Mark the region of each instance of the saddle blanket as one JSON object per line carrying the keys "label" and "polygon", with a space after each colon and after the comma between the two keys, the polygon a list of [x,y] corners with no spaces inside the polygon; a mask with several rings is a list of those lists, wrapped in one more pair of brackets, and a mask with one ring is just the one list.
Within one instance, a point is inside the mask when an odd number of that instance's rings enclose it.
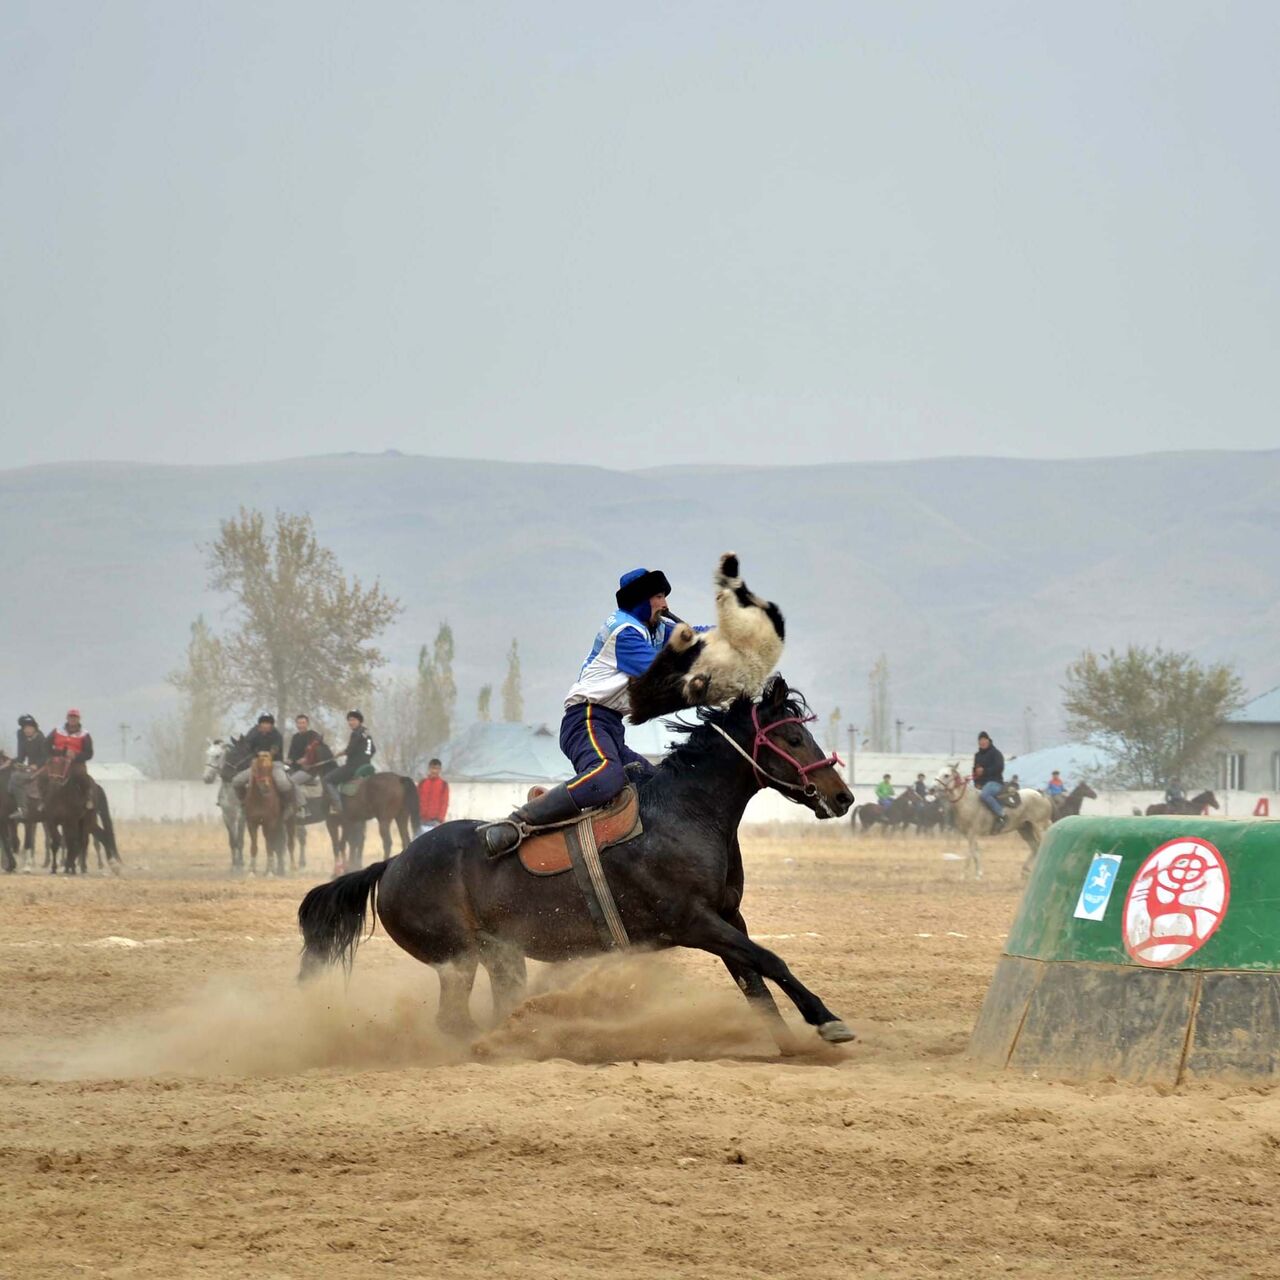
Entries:
{"label": "saddle blanket", "polygon": [[519,845],[518,856],[525,870],[537,876],[557,875],[570,870],[572,863],[569,846],[570,832],[589,823],[594,834],[595,846],[599,851],[632,840],[644,831],[639,815],[638,795],[634,787],[628,786],[608,807],[587,812],[578,823],[527,838]]}

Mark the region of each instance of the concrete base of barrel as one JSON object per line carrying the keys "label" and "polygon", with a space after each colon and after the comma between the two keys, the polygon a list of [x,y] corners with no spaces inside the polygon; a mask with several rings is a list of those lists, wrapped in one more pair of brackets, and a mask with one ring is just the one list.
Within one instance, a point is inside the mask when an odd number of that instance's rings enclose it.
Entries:
{"label": "concrete base of barrel", "polygon": [[1059,1079],[1085,1080],[1106,1077],[1171,1086],[1192,1078],[1244,1078],[1256,1081],[1280,1081],[1280,975],[1270,972],[1155,969],[1082,962],[1043,961],[1008,955],[1001,958],[970,1042],[971,1056],[1000,1069],[1009,1067]]}

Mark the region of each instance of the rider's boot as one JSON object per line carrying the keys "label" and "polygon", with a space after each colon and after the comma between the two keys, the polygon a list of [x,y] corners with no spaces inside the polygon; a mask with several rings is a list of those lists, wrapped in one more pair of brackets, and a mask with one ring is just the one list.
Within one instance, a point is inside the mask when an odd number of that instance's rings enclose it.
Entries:
{"label": "rider's boot", "polygon": [[537,828],[562,824],[580,817],[581,811],[565,785],[559,784],[514,810],[508,818],[488,825],[483,833],[486,850],[491,857],[505,854],[517,848],[525,836]]}
{"label": "rider's boot", "polygon": [[993,835],[1001,833],[1005,828],[1007,824],[1007,815],[1002,814],[994,818],[994,822],[992,830]]}

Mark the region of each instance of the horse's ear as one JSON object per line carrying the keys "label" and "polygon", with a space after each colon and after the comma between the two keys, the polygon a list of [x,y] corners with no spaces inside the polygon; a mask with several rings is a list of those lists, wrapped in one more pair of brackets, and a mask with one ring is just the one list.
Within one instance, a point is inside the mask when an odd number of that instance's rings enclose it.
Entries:
{"label": "horse's ear", "polygon": [[773,709],[778,709],[785,703],[789,693],[789,689],[785,680],[781,674],[774,674],[766,684],[762,696],[762,702]]}

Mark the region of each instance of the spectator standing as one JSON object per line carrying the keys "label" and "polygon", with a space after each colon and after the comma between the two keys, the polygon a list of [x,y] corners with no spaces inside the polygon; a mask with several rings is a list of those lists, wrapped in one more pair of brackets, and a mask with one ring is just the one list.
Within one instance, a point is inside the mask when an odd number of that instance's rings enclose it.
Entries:
{"label": "spectator standing", "polygon": [[442,775],[442,762],[437,758],[433,758],[429,761],[427,774],[420,783],[418,788],[420,817],[424,830],[429,830],[446,821],[449,799],[449,785]]}

